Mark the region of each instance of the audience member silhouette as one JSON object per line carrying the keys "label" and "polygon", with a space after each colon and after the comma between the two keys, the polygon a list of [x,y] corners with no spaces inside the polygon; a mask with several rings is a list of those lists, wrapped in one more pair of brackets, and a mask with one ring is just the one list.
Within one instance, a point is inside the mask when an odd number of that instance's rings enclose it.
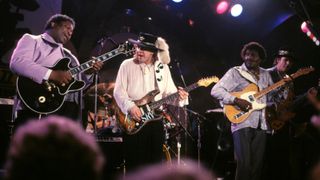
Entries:
{"label": "audience member silhouette", "polygon": [[58,116],[49,116],[40,120],[32,120],[18,129],[13,138],[9,150],[7,160],[5,167],[6,172],[5,177],[6,180],[69,180],[73,179],[80,180],[96,180],[101,179],[101,176],[104,162],[104,158],[102,153],[95,141],[94,137],[92,137],[83,130],[79,124],[64,117]]}
{"label": "audience member silhouette", "polygon": [[201,166],[199,166],[199,168],[197,163],[191,160],[184,160],[182,164],[172,163],[174,164],[169,165],[164,163],[160,163],[144,167],[128,174],[124,179],[125,180],[180,180],[212,180],[216,179],[211,172],[210,172],[205,168]]}

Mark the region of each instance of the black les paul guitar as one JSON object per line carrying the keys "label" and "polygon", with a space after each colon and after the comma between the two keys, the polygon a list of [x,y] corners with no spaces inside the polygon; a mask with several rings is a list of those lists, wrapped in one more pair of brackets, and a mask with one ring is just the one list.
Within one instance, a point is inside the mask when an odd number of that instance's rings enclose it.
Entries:
{"label": "black les paul guitar", "polygon": [[[77,80],[73,78],[71,82],[67,84],[59,85],[51,81],[44,81],[41,85],[28,78],[21,76],[17,77],[16,85],[18,94],[24,104],[31,110],[37,113],[43,114],[47,114],[52,113],[58,110],[63,104],[65,99],[65,95],[71,92],[79,91],[84,88],[86,82]],[[70,67],[70,58],[63,58],[57,61],[54,66],[49,68],[53,70],[62,70],[69,71],[74,78],[78,74],[83,72],[91,68],[94,61],[98,61],[105,62],[110,59],[118,55],[123,54],[128,55],[135,51],[134,50],[133,46],[127,42],[126,43],[119,45],[119,47],[113,50],[88,61],[76,67]]]}

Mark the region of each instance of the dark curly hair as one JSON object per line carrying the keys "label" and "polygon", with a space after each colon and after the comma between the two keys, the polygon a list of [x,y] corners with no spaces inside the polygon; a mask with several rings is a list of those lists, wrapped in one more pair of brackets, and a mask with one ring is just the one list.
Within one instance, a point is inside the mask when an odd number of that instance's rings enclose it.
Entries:
{"label": "dark curly hair", "polygon": [[245,54],[247,50],[253,50],[258,52],[259,56],[262,60],[263,62],[266,58],[266,51],[265,49],[260,43],[256,42],[250,42],[246,44],[242,47],[241,54],[240,54],[242,59],[244,59]]}
{"label": "dark curly hair", "polygon": [[48,20],[45,25],[45,30],[52,29],[52,27],[51,23],[53,22],[57,24],[60,24],[62,22],[68,21],[72,23],[73,27],[75,27],[75,21],[73,20],[74,19],[66,15],[62,14],[56,14],[52,16],[48,19]]}

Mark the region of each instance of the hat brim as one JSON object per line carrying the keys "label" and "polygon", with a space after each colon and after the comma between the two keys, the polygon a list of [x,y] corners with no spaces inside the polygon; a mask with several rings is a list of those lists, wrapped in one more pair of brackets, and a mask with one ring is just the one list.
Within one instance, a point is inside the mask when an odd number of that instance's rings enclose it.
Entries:
{"label": "hat brim", "polygon": [[130,39],[128,39],[129,42],[133,44],[135,44],[144,49],[145,50],[153,52],[161,51],[165,51],[164,50],[156,47],[157,46],[147,44],[142,42],[138,40]]}
{"label": "hat brim", "polygon": [[277,55],[274,57],[285,57],[289,58],[293,61],[297,60],[296,59],[293,55],[290,54],[284,55],[275,54]]}

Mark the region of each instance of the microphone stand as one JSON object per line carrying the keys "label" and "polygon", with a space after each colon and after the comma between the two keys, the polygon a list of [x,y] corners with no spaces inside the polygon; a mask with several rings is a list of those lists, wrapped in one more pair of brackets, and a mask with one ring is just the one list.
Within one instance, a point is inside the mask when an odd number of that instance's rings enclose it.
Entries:
{"label": "microphone stand", "polygon": [[177,66],[180,77],[183,83],[184,87],[186,87],[186,85],[183,74],[182,73],[180,66],[180,62],[179,62],[175,59],[176,66]]}
{"label": "microphone stand", "polygon": [[207,118],[202,115],[192,110],[186,108],[187,111],[195,115],[196,115],[197,119],[197,136],[198,134],[197,141],[197,156],[198,164],[198,168],[200,168],[201,154],[201,122],[200,118],[204,120],[207,120],[205,119]]}
{"label": "microphone stand", "polygon": [[97,109],[97,105],[98,101],[96,100],[98,100],[97,93],[98,89],[97,91],[98,78],[98,74],[96,71],[94,74],[95,83],[94,81],[95,85],[93,86],[95,86],[94,93],[94,131],[93,131],[96,138],[97,136],[97,124],[98,120]]}
{"label": "microphone stand", "polygon": [[[177,59],[173,60],[175,61],[180,77],[182,82],[184,86],[184,88],[187,87],[183,74],[181,70],[180,63]],[[189,132],[187,131],[185,127],[182,126],[185,132],[184,137],[185,144],[184,142],[185,147],[184,147],[185,149],[184,151],[186,154],[187,150],[187,140],[188,134]],[[178,122],[180,122],[180,109],[178,112],[179,117],[178,115]],[[184,112],[186,112],[186,106],[183,106]],[[185,118],[183,119],[187,120],[187,113],[185,113]],[[180,137],[177,137],[179,141],[177,142],[180,143]],[[189,99],[191,102],[191,98],[189,95]],[[193,139],[191,135],[189,134],[189,136]],[[181,147],[181,143],[180,146],[178,143],[179,147]],[[181,134],[177,135],[180,136],[180,135]],[[187,122],[186,124],[188,124]]]}
{"label": "microphone stand", "polygon": [[[95,137],[97,137],[98,133],[97,135],[97,130],[98,114],[97,116],[98,110],[98,86],[97,88],[98,82],[98,72],[95,72],[94,75],[94,87],[95,85],[94,94],[94,128],[93,132]],[[96,42],[100,45],[98,51],[99,56],[102,52],[102,49],[104,45],[105,37],[102,37],[101,39]]]}

